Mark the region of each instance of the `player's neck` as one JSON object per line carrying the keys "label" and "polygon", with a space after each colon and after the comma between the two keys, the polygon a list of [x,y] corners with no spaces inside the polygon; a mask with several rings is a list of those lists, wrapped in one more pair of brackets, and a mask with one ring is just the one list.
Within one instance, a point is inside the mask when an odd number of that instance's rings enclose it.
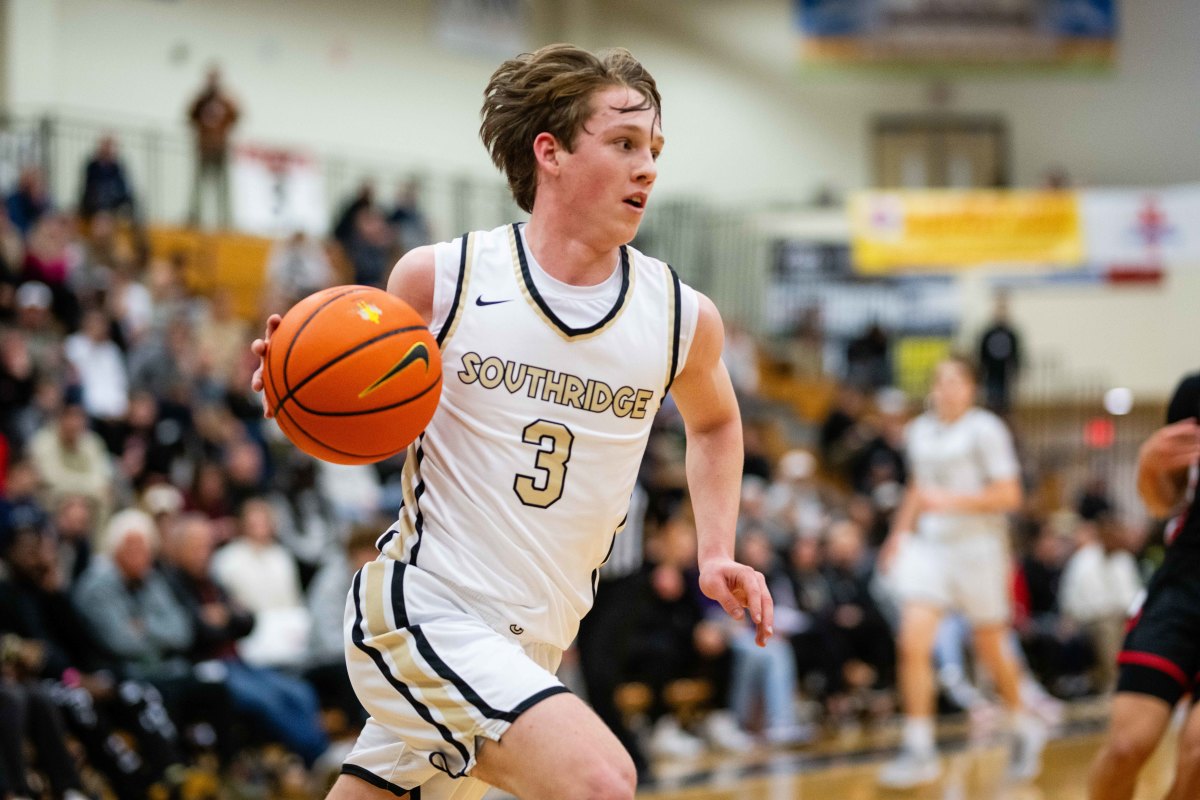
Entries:
{"label": "player's neck", "polygon": [[963,408],[948,409],[934,412],[940,422],[947,424],[953,424],[960,420],[971,410],[972,406],[968,406]]}
{"label": "player's neck", "polygon": [[604,246],[575,233],[569,225],[559,225],[536,214],[523,229],[525,241],[533,256],[544,272],[557,280],[570,285],[589,286],[601,283],[611,275],[618,259],[618,246]]}

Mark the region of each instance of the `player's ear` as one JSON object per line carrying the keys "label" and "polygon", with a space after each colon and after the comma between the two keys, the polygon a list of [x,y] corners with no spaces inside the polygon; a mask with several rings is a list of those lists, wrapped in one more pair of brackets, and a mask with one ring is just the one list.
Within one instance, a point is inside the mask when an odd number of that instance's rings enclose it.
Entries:
{"label": "player's ear", "polygon": [[559,168],[559,157],[562,151],[562,146],[555,136],[547,132],[541,132],[535,138],[533,143],[534,155],[539,167],[556,174]]}

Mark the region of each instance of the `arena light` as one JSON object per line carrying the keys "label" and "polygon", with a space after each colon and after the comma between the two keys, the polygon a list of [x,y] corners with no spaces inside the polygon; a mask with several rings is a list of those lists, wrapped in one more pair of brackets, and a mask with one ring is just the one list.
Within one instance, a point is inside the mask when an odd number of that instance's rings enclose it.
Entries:
{"label": "arena light", "polygon": [[1105,393],[1103,401],[1104,407],[1107,412],[1115,416],[1122,416],[1130,413],[1133,405],[1133,395],[1131,389],[1124,387],[1117,387],[1109,390]]}

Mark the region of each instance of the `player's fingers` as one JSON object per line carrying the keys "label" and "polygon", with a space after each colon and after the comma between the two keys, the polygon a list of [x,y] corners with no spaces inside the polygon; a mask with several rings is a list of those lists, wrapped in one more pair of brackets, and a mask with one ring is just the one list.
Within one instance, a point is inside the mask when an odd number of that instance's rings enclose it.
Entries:
{"label": "player's fingers", "polygon": [[751,616],[752,621],[758,626],[762,623],[762,606],[763,586],[759,579],[760,577],[757,572],[748,570],[742,577],[742,586],[745,597],[745,604]]}
{"label": "player's fingers", "polygon": [[250,347],[251,350],[254,355],[261,357],[265,354],[266,348],[266,341],[262,339],[255,339],[252,343]]}
{"label": "player's fingers", "polygon": [[729,616],[736,620],[740,620],[744,618],[743,606],[736,596],[728,588],[722,580],[720,587],[714,594],[710,594],[711,598],[719,603]]}
{"label": "player's fingers", "polygon": [[270,337],[279,326],[282,320],[281,316],[277,314],[273,314],[268,317],[266,328],[266,333],[265,338],[269,340]]}
{"label": "player's fingers", "polygon": [[762,601],[762,619],[759,625],[758,636],[760,640],[760,645],[765,645],[766,640],[774,633],[774,603],[767,585],[765,577],[760,574],[758,577],[762,585],[763,596]]}

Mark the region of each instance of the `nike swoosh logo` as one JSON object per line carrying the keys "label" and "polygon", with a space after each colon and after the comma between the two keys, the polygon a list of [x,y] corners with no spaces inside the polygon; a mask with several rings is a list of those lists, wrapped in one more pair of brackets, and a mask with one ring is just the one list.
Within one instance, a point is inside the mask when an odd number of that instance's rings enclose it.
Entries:
{"label": "nike swoosh logo", "polygon": [[493,301],[484,301],[481,294],[476,299],[475,304],[481,307],[510,302],[511,298],[509,299]]}
{"label": "nike swoosh logo", "polygon": [[418,361],[424,361],[427,373],[430,366],[430,355],[425,342],[417,342],[411,346],[402,359],[377,380],[357,395],[361,399],[375,391],[410,365]]}

